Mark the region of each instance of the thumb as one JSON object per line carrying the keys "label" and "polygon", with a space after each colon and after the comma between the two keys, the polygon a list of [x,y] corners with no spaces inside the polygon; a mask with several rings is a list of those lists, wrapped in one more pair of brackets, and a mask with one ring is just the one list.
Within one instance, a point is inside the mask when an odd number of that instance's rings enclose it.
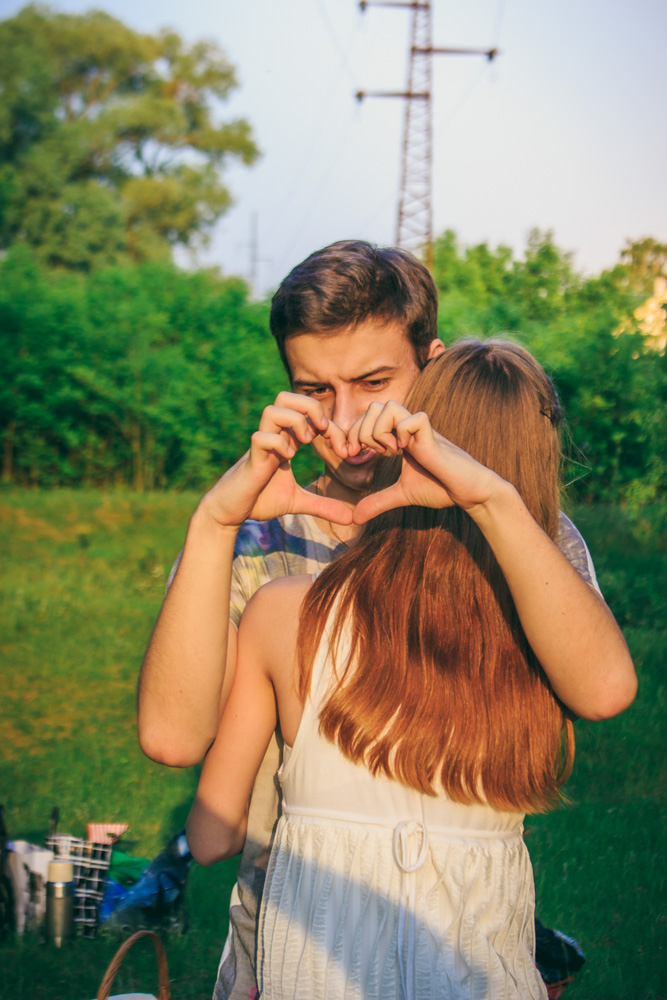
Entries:
{"label": "thumb", "polygon": [[355,524],[363,524],[382,513],[389,510],[409,505],[409,501],[406,497],[400,483],[396,483],[388,488],[362,498],[355,507],[353,513],[353,519]]}
{"label": "thumb", "polygon": [[336,499],[320,496],[300,488],[294,502],[293,512],[313,515],[341,525],[348,525],[353,523],[353,512],[347,505]]}

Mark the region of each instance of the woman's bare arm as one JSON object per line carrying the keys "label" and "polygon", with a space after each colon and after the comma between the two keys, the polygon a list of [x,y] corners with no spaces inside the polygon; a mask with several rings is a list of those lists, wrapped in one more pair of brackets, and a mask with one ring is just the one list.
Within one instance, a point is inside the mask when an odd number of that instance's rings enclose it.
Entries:
{"label": "woman's bare arm", "polygon": [[204,762],[195,799],[186,826],[188,843],[195,859],[205,866],[234,855],[242,849],[246,833],[248,800],[258,771],[277,722],[279,708],[282,728],[287,739],[293,741],[301,716],[301,705],[295,687],[296,639],[301,601],[310,583],[310,577],[298,576],[268,583],[254,595],[243,614],[240,625],[236,674],[230,695],[224,710],[216,738]]}

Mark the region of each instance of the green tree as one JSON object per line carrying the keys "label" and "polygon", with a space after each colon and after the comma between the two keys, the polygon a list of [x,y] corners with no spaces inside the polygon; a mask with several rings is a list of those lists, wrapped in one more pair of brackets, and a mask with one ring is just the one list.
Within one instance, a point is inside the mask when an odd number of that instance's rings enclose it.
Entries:
{"label": "green tree", "polygon": [[0,367],[5,377],[0,383],[0,442],[4,482],[43,486],[129,484],[139,491],[168,486],[206,488],[244,452],[263,408],[286,382],[268,327],[268,303],[249,303],[247,286],[239,279],[221,278],[215,271],[184,272],[171,262],[124,263],[97,269],[89,274],[52,270],[38,263],[29,247],[17,244],[0,261]]}
{"label": "green tree", "polygon": [[80,395],[68,375],[68,368],[86,353],[87,333],[83,289],[76,277],[68,274],[59,278],[38,268],[28,247],[16,246],[0,264],[0,367],[4,373],[0,385],[0,435],[2,439],[2,478],[6,483],[17,480],[50,484],[69,481],[78,463],[72,460],[87,432],[80,405]]}
{"label": "green tree", "polygon": [[434,256],[433,277],[439,292],[439,333],[447,343],[463,335],[487,336],[497,331],[514,329],[518,323],[510,300],[513,259],[511,250],[503,245],[493,252],[485,243],[462,249],[454,232],[448,229],[434,244]]}
{"label": "green tree", "polygon": [[30,6],[0,24],[0,248],[22,240],[35,248],[40,258],[50,266],[84,270],[119,260],[126,254],[139,260],[167,258],[173,245],[195,247],[205,242],[211,227],[231,203],[231,195],[220,179],[220,170],[231,157],[250,165],[258,155],[249,124],[242,119],[217,124],[217,110],[237,85],[234,69],[217,46],[205,41],[188,46],[171,30],[152,36],[139,34],[100,10],[81,15],[61,14],[39,6]]}
{"label": "green tree", "polygon": [[667,276],[667,244],[659,242],[652,238],[648,237],[634,242],[628,240],[621,253],[621,259],[627,284],[631,291],[642,297],[650,295],[653,291],[655,278],[662,276]]}
{"label": "green tree", "polygon": [[572,255],[559,249],[556,245],[551,231],[544,232],[534,229],[529,232],[524,260],[515,262],[512,271],[512,295],[521,305],[525,321],[542,323],[555,321],[567,312],[569,299],[578,289],[579,279],[572,267]]}
{"label": "green tree", "polygon": [[465,335],[488,337],[509,334],[525,343],[554,378],[565,407],[571,430],[566,478],[577,481],[574,491],[582,500],[624,500],[640,504],[657,500],[667,485],[667,461],[665,457],[667,378],[667,357],[648,346],[632,313],[653,286],[653,278],[664,272],[667,247],[650,238],[626,245],[616,266],[590,279],[575,273],[570,256],[557,247],[550,232],[531,231],[523,259],[515,259],[507,248],[490,249],[486,244],[461,248],[453,232],[447,232],[434,244],[434,277],[440,292],[439,328],[446,343]]}

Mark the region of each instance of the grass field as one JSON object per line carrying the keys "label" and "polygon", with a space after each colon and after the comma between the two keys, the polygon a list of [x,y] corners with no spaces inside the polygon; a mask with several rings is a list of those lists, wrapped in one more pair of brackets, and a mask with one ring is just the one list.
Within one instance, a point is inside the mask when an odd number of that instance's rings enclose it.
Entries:
{"label": "grass field", "polygon": [[[168,569],[181,544],[196,497],[182,494],[141,496],[127,493],[9,491],[0,494],[3,571],[0,586],[0,651],[2,659],[0,798],[5,804],[10,836],[42,842],[53,805],[60,806],[60,830],[82,835],[87,821],[130,822],[125,849],[152,858],[184,821],[197,779],[197,769],[181,771],[156,766],[142,756],[135,736],[135,684],[140,661],[162,599]],[[534,861],[539,915],[543,921],[577,937],[589,960],[568,995],[575,1000],[663,1000],[667,997],[665,849],[665,722],[667,699],[664,665],[667,560],[665,511],[653,510],[629,516],[616,509],[574,511],[574,515],[592,551],[603,591],[626,633],[639,673],[640,690],[636,703],[622,717],[600,724],[577,723],[577,760],[568,790],[573,804],[549,816],[527,819],[527,841]],[[0,997],[11,1000],[90,1000],[118,943],[109,939],[77,940],[59,952],[41,945],[35,934],[0,943]],[[209,1000],[226,927],[227,898],[234,876],[233,862],[206,870],[193,866],[188,885],[189,932],[166,940],[174,1000]],[[129,958],[114,985],[114,992],[157,989],[149,948]]]}

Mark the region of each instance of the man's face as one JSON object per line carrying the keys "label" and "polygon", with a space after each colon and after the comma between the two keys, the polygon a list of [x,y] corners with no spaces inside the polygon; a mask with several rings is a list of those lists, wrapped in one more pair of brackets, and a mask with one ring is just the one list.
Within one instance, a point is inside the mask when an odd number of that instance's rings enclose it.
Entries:
{"label": "man's face", "polygon": [[[419,372],[413,348],[404,331],[398,324],[369,321],[328,334],[297,334],[288,339],[285,346],[292,377],[292,390],[320,401],[327,415],[346,433],[373,402],[395,401],[403,403]],[[368,488],[377,455],[371,451],[363,451],[357,456],[343,460],[334,454],[325,439],[318,436],[312,446],[324,462],[328,473],[343,487],[355,494]],[[427,357],[433,357],[445,350],[440,340],[433,340]]]}

